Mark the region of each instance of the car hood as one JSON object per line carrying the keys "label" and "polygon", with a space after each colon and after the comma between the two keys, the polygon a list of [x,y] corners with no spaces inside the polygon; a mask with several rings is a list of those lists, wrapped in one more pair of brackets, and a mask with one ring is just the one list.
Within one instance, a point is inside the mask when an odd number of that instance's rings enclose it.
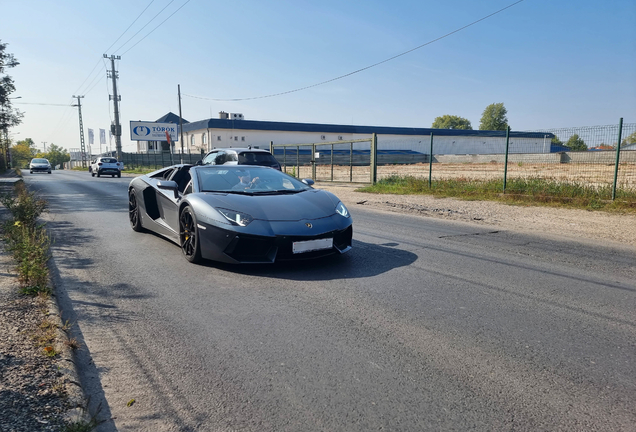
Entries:
{"label": "car hood", "polygon": [[339,201],[333,194],[322,190],[309,190],[301,193],[281,195],[254,195],[202,193],[196,196],[210,206],[228,209],[249,214],[256,219],[272,221],[292,221],[323,218],[335,214],[335,208]]}

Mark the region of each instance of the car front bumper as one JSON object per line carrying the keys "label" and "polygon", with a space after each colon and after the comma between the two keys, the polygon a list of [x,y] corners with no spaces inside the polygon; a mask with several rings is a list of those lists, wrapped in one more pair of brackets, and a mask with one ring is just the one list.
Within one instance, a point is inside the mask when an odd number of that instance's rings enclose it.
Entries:
{"label": "car front bumper", "polygon": [[30,166],[30,171],[35,172],[50,172],[52,168],[49,166]]}
{"label": "car front bumper", "polygon": [[[344,218],[339,215],[310,221],[274,222],[254,221],[247,227],[236,227],[228,225],[227,229],[214,225],[198,222],[198,228],[202,257],[211,260],[229,263],[272,263],[279,261],[312,259],[339,253],[343,254],[351,250],[352,240],[352,222],[350,218]],[[298,253],[294,253],[293,246],[294,242],[303,242],[333,238],[333,244],[330,248]],[[254,226],[247,230],[250,226],[263,224],[262,235],[258,234],[258,227]],[[311,225],[310,229],[307,224]]]}

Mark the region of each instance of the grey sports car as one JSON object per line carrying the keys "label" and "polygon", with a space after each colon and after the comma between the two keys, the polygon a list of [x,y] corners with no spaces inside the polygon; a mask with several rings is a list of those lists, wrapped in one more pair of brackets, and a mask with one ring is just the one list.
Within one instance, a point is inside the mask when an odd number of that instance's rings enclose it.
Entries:
{"label": "grey sports car", "polygon": [[352,219],[347,209],[336,196],[326,191],[313,189],[311,180],[300,180],[272,168],[255,166],[203,165],[175,165],[132,179],[129,188],[129,217],[132,229],[139,232],[149,230],[168,238],[178,244],[187,260],[194,263],[206,259],[230,263],[272,263],[276,261],[315,258],[327,255],[348,252],[352,244]]}

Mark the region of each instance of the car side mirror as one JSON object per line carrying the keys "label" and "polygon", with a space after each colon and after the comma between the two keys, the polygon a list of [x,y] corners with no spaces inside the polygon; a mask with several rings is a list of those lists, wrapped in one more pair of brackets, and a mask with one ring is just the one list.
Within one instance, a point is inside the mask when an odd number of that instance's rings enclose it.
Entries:
{"label": "car side mirror", "polygon": [[203,164],[202,160],[198,160],[195,165],[199,166],[203,165]]}
{"label": "car side mirror", "polygon": [[157,186],[159,189],[168,190],[172,190],[174,193],[174,197],[178,199],[178,184],[174,181],[162,180],[157,182]]}
{"label": "car side mirror", "polygon": [[305,184],[309,186],[315,185],[314,184],[315,182],[311,179],[302,179],[301,181]]}

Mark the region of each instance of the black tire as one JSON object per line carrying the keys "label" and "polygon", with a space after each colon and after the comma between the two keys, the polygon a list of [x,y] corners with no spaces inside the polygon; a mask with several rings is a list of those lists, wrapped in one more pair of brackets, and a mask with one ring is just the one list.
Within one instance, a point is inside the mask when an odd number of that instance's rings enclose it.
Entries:
{"label": "black tire", "polygon": [[112,173],[111,178],[114,178],[116,176],[113,174]]}
{"label": "black tire", "polygon": [[120,171],[117,175],[118,178],[121,178],[121,173]]}
{"label": "black tire", "polygon": [[52,172],[50,171],[48,171],[48,174],[52,174]]}
{"label": "black tire", "polygon": [[200,244],[196,218],[192,209],[187,205],[182,211],[179,218],[179,223],[180,231],[179,236],[181,248],[184,256],[190,263],[199,263],[202,261],[200,248]]}
{"label": "black tire", "polygon": [[95,177],[95,173],[93,172],[91,172],[91,176],[94,177]]}
{"label": "black tire", "polygon": [[134,189],[129,189],[129,219],[132,229],[137,232],[143,232],[144,230],[141,223],[141,217],[138,203]]}
{"label": "black tire", "polygon": [[33,174],[33,171],[31,169],[30,174]]}
{"label": "black tire", "polygon": [[97,173],[97,177],[100,177],[101,175],[101,173],[98,169]]}

